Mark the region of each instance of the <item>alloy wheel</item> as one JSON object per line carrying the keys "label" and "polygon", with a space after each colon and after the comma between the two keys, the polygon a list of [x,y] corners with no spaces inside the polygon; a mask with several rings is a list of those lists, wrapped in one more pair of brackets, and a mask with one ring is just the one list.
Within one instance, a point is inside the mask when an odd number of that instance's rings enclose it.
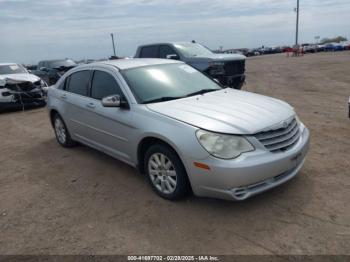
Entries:
{"label": "alloy wheel", "polygon": [[55,130],[57,138],[61,144],[65,144],[66,140],[66,130],[64,125],[61,119],[57,118],[55,120]]}
{"label": "alloy wheel", "polygon": [[164,194],[171,194],[175,191],[177,184],[177,174],[173,164],[169,158],[165,155],[161,153],[155,153],[150,156],[148,163],[148,167],[149,175],[153,184],[156,188],[158,190]]}

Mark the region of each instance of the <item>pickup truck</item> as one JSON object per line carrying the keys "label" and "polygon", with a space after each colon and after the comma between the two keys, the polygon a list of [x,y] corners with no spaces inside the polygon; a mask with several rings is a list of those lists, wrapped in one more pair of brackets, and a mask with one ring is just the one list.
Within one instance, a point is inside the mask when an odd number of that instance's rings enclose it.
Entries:
{"label": "pickup truck", "polygon": [[139,46],[136,53],[135,58],[159,58],[179,60],[188,64],[217,81],[219,81],[222,85],[237,89],[241,89],[245,79],[245,61],[246,57],[244,55],[234,54],[216,54],[199,43],[189,42],[173,42],[171,43],[159,43]]}

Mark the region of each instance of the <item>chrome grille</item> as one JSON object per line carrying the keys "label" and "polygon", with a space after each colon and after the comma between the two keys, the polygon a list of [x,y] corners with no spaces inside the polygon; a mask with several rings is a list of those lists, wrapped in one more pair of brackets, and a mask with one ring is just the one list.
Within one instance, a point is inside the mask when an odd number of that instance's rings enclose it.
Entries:
{"label": "chrome grille", "polygon": [[285,151],[289,149],[294,146],[297,142],[300,136],[300,132],[299,125],[295,118],[284,128],[280,128],[275,130],[264,131],[257,134],[255,136],[265,147],[267,149],[271,152],[276,153]]}

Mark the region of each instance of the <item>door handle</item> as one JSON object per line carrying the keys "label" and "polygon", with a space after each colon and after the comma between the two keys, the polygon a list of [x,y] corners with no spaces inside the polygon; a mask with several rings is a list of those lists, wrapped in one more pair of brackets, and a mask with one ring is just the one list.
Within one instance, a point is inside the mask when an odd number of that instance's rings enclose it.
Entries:
{"label": "door handle", "polygon": [[93,109],[95,108],[95,104],[93,103],[89,103],[85,105],[87,106],[86,107]]}
{"label": "door handle", "polygon": [[60,96],[62,99],[66,99],[67,97],[67,95],[65,94],[63,94]]}

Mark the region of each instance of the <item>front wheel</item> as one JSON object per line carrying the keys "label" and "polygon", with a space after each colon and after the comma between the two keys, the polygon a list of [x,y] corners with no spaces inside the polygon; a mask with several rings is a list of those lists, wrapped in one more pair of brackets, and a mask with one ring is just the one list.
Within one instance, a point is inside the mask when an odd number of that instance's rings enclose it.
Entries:
{"label": "front wheel", "polygon": [[153,189],[157,194],[166,199],[171,200],[177,200],[185,197],[189,193],[190,187],[186,171],[180,159],[174,150],[169,147],[161,144],[157,144],[150,147],[147,151],[145,157],[145,166],[146,174],[151,185]]}

